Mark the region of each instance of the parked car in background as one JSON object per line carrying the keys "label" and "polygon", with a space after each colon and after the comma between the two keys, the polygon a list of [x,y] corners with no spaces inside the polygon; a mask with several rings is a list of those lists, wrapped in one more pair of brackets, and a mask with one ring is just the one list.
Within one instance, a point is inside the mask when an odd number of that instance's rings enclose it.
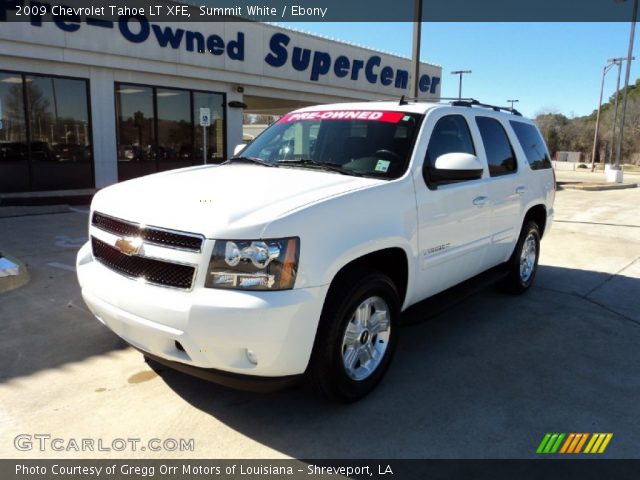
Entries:
{"label": "parked car in background", "polygon": [[86,161],[90,159],[88,147],[84,145],[69,143],[62,143],[54,145],[53,150],[56,159],[61,162],[77,162]]}

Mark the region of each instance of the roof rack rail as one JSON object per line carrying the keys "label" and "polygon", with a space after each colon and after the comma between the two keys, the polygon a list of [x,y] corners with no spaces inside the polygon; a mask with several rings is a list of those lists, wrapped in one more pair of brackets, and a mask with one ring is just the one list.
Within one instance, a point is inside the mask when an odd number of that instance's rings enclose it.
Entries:
{"label": "roof rack rail", "polygon": [[517,110],[511,107],[500,106],[489,104],[482,103],[477,100],[473,99],[455,99],[449,103],[453,106],[475,107],[473,106],[488,108],[498,112],[503,111],[511,113],[517,116],[522,116],[522,114]]}
{"label": "roof rack rail", "polygon": [[[407,105],[410,101],[415,102],[419,102],[436,103],[456,100],[470,101],[477,102],[477,100],[470,98],[466,98],[460,99],[457,97],[443,97],[430,99],[421,97],[411,97],[404,95],[402,95],[399,101],[398,105]],[[375,100],[378,101],[388,101],[388,99],[384,99],[382,100]]]}
{"label": "roof rack rail", "polygon": [[466,98],[454,97],[442,97],[438,100],[444,101],[448,101],[450,103],[455,101],[470,102],[477,102],[479,101],[475,99],[470,97]]}
{"label": "roof rack rail", "polygon": [[[517,110],[511,107],[501,106],[483,103],[473,98],[445,97],[441,97],[437,99],[431,99],[411,97],[404,95],[402,95],[398,101],[398,105],[407,105],[411,102],[420,102],[418,101],[433,103],[446,102],[453,106],[478,107],[488,108],[498,112],[501,111],[508,112],[517,116],[522,116],[522,114]],[[380,102],[396,100],[393,98],[386,99],[377,99],[372,101]]]}

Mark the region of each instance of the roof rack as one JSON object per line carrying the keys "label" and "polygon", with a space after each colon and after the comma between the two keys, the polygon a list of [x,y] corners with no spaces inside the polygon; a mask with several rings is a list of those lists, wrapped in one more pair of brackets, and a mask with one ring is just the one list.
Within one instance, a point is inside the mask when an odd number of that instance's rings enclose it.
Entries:
{"label": "roof rack", "polygon": [[[488,108],[498,112],[502,111],[510,113],[517,116],[522,116],[522,114],[517,110],[511,107],[501,106],[483,103],[475,99],[471,98],[447,97],[440,97],[442,98],[432,100],[423,98],[410,97],[402,95],[398,102],[398,105],[407,105],[411,102],[419,102],[419,101],[431,103],[448,102],[451,106],[472,107],[479,107]],[[394,100],[392,99],[377,99],[376,101],[381,102]]]}
{"label": "roof rack", "polygon": [[479,107],[488,108],[498,112],[503,111],[511,113],[517,116],[522,116],[522,114],[517,110],[511,107],[500,106],[482,103],[477,100],[470,98],[472,99],[454,99],[449,103],[453,106],[473,107],[475,106]]}
{"label": "roof rack", "polygon": [[[443,99],[431,99],[416,97],[409,97],[405,95],[402,95],[398,103],[400,105],[407,105],[410,101],[413,102],[419,102],[436,103],[441,102],[439,101]],[[394,98],[390,99],[386,99],[376,100],[374,101],[387,101],[394,100]],[[448,100],[450,99],[445,99]]]}

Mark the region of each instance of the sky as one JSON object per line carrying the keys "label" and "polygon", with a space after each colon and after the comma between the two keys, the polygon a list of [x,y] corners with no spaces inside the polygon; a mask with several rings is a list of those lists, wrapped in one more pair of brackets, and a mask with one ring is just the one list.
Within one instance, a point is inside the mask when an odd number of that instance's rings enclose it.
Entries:
{"label": "sky", "polygon": [[[586,115],[597,109],[603,68],[610,57],[627,57],[630,23],[422,23],[421,60],[443,66],[441,97],[458,97],[458,76],[450,75],[452,70],[472,70],[472,74],[464,76],[462,95],[492,104],[507,105],[506,99],[518,99],[516,106],[525,116],[532,117],[541,112],[561,113],[569,117]],[[365,47],[411,57],[413,23],[357,23],[345,22],[333,23],[291,22],[283,25],[299,30],[357,44]],[[605,81],[604,102],[615,92],[617,71],[614,67],[607,75]],[[639,62],[632,62],[630,83],[640,76]],[[640,31],[636,31],[633,54],[640,59]],[[623,66],[621,81],[623,86],[625,71]]]}

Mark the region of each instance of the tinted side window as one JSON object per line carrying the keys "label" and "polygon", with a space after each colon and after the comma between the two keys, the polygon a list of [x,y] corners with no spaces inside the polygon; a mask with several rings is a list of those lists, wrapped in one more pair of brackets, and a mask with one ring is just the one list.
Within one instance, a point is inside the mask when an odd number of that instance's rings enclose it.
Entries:
{"label": "tinted side window", "polygon": [[437,179],[435,168],[435,161],[442,155],[450,153],[466,153],[475,155],[475,149],[467,121],[462,115],[448,115],[439,119],[436,123],[430,137],[423,167],[423,177],[429,189],[435,189],[439,185],[458,182],[463,180],[447,180]]}
{"label": "tinted side window", "polygon": [[513,150],[506,133],[500,122],[492,118],[478,116],[476,120],[484,145],[488,163],[490,176],[497,176],[515,172],[517,168],[517,164]]}
{"label": "tinted side window", "polygon": [[515,121],[509,121],[524,151],[530,167],[535,170],[542,169],[551,168],[552,166],[545,144],[537,128],[532,125]]}
{"label": "tinted side window", "polygon": [[425,167],[429,167],[433,168],[436,160],[440,156],[449,153],[466,153],[475,155],[475,150],[467,122],[462,115],[447,115],[438,120],[431,135],[426,154]]}

